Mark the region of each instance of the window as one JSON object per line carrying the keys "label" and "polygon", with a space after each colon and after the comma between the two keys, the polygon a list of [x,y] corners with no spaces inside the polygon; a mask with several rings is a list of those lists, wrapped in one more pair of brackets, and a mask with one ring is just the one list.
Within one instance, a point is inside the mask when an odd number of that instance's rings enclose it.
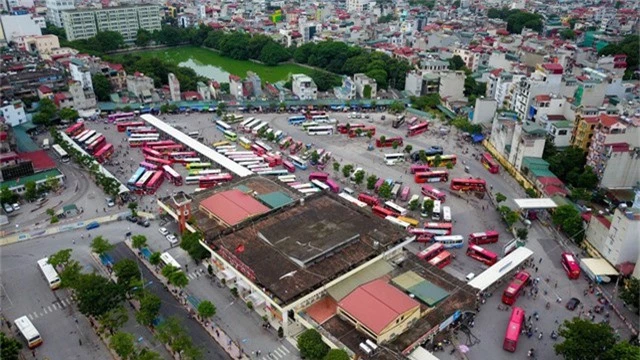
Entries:
{"label": "window", "polygon": [[567,130],[559,130],[558,133],[558,135],[565,135],[567,134]]}

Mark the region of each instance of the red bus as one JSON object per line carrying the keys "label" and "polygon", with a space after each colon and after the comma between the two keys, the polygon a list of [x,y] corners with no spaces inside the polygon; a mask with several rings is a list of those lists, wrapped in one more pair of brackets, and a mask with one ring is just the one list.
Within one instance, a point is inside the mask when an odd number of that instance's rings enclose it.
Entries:
{"label": "red bus", "polygon": [[71,126],[65,130],[65,132],[70,138],[79,134],[83,131],[85,130],[85,126],[84,122],[80,122],[82,123],[77,123]]}
{"label": "red bus", "polygon": [[93,154],[99,149],[106,143],[106,139],[104,135],[100,135],[97,139],[87,146],[87,151],[92,154]]}
{"label": "red bus", "polygon": [[494,264],[498,261],[498,255],[477,245],[469,245],[466,254],[471,257],[485,264],[490,266]]}
{"label": "red bus", "polygon": [[376,130],[375,126],[369,126],[371,127],[366,127],[353,129],[353,128],[349,130],[348,135],[350,138],[367,136],[370,132],[371,136],[375,135],[376,131]]}
{"label": "red bus", "polygon": [[145,156],[145,160],[146,162],[154,164],[158,166],[162,166],[166,165],[171,166],[172,162],[169,160],[154,157],[150,156]]}
{"label": "red bus", "polygon": [[561,253],[561,262],[564,269],[570,279],[575,279],[579,278],[580,274],[580,268],[577,260],[573,254],[567,252]]}
{"label": "red bus", "polygon": [[112,155],[114,151],[114,147],[111,143],[107,143],[94,154],[95,159],[100,163],[102,163],[106,160]]}
{"label": "red bus", "polygon": [[434,200],[438,200],[442,202],[445,202],[446,198],[446,194],[443,192],[429,185],[423,185],[421,188],[421,194],[425,196],[430,198]]}
{"label": "red bus", "polygon": [[173,145],[156,146],[152,148],[161,153],[167,153],[178,152],[184,150],[184,146],[179,144],[175,144]]}
{"label": "red bus", "polygon": [[415,164],[410,166],[410,173],[413,174],[417,173],[418,172],[427,172],[431,170],[430,166],[426,165],[421,165]]}
{"label": "red bus", "polygon": [[147,170],[151,170],[155,171],[158,170],[158,166],[154,164],[144,161],[140,163],[139,166],[144,168]]}
{"label": "red bus", "polygon": [[475,233],[471,233],[468,238],[469,244],[480,245],[491,243],[496,243],[499,239],[499,233],[496,231],[490,230],[488,231]]}
{"label": "red bus", "polygon": [[427,262],[431,265],[440,268],[438,269],[442,269],[452,262],[451,261],[452,257],[450,252],[445,250],[444,250]]}
{"label": "red bus", "polygon": [[447,171],[443,170],[437,170],[435,171],[421,172],[414,174],[414,179],[416,183],[423,183],[440,182],[444,182],[448,181],[449,175]]}
{"label": "red bus", "polygon": [[444,245],[440,243],[435,243],[421,251],[417,254],[417,257],[421,259],[421,260],[428,261],[430,260],[445,250]]}
{"label": "red bus", "polygon": [[376,147],[393,147],[394,143],[398,144],[396,145],[398,146],[402,146],[403,144],[403,138],[401,137],[395,137],[387,138],[385,137],[384,141],[382,141],[382,137],[378,139],[376,139]]}
{"label": "red bus", "polygon": [[187,158],[197,157],[197,152],[193,151],[186,151],[182,152],[172,152],[168,154],[171,159],[176,160],[180,159]]}
{"label": "red bus", "polygon": [[514,279],[504,291],[502,297],[502,303],[509,305],[513,305],[519,296],[524,290],[525,286],[527,285],[530,278],[530,274],[525,271],[520,271],[515,275]]}
{"label": "red bus", "polygon": [[495,174],[499,172],[499,167],[498,163],[494,160],[490,153],[484,153],[481,158],[481,162],[484,166],[486,168],[490,171],[488,172]]}
{"label": "red bus", "polygon": [[280,149],[283,150],[289,147],[293,141],[293,138],[290,136],[285,137],[287,138],[282,139],[279,143]]}
{"label": "red bus", "polygon": [[127,128],[132,127],[137,127],[144,126],[145,124],[145,122],[141,121],[132,121],[130,122],[121,122],[116,124],[118,133],[119,132],[125,132]]}
{"label": "red bus", "polygon": [[517,347],[518,341],[521,331],[522,326],[525,318],[525,313],[523,309],[518,307],[514,307],[511,314],[506,332],[504,341],[503,345],[503,349],[511,352],[515,352]]}
{"label": "red bus", "polygon": [[164,172],[165,176],[166,179],[176,186],[180,186],[183,184],[183,180],[180,174],[178,173],[168,165],[163,165],[162,168]]}
{"label": "red bus", "polygon": [[477,192],[486,192],[486,180],[477,178],[476,179],[470,178],[453,178],[450,185],[450,189],[456,191],[462,191],[466,192],[470,191]]}
{"label": "red bus", "polygon": [[163,183],[164,179],[163,171],[161,169],[160,171],[156,171],[152,177],[150,179],[145,186],[146,193],[150,194],[154,194],[160,186]]}
{"label": "red bus", "polygon": [[151,148],[145,147],[144,148],[143,146],[142,151],[145,156],[149,156],[159,158],[163,157],[163,154]]}
{"label": "red bus", "polygon": [[374,214],[384,219],[388,216],[390,216],[397,217],[399,214],[391,210],[378,205],[374,205],[372,208],[373,215]]}
{"label": "red bus", "polygon": [[407,132],[407,136],[415,136],[425,132],[428,130],[429,123],[427,122],[423,122],[416,124],[409,127]]}
{"label": "red bus", "polygon": [[328,173],[320,172],[312,172],[309,176],[309,181],[314,180],[318,180],[324,182],[329,178],[329,174]]}
{"label": "red bus", "polygon": [[256,144],[251,144],[250,149],[255,155],[260,156],[264,155],[266,153],[265,149],[264,149]]}
{"label": "red bus", "polygon": [[325,111],[321,111],[313,110],[311,111],[306,111],[305,116],[306,117],[309,119],[313,118],[315,116],[327,115]]}
{"label": "red bus", "polygon": [[282,164],[285,169],[290,173],[294,173],[296,169],[294,165],[294,164],[289,161],[285,160],[283,160]]}
{"label": "red bus", "polygon": [[457,156],[452,154],[448,155],[441,155],[427,156],[426,160],[428,164],[429,165],[433,167],[447,167],[449,163],[453,166],[457,164]]}
{"label": "red bus", "polygon": [[447,236],[452,234],[453,223],[445,223],[429,222],[424,224],[424,228],[426,231],[435,235],[443,236]]}
{"label": "red bus", "polygon": [[214,186],[221,182],[230,181],[234,178],[228,173],[220,173],[222,174],[218,174],[205,176],[200,177],[199,182],[199,187],[202,188],[209,188]]}
{"label": "red bus", "polygon": [[358,195],[358,200],[363,202],[370,206],[375,206],[379,204],[379,199],[373,196],[362,193]]}
{"label": "red bus", "polygon": [[155,149],[157,147],[164,146],[173,145],[177,144],[174,141],[170,140],[162,140],[158,141],[147,142],[145,146],[151,148]]}
{"label": "red bus", "polygon": [[348,134],[350,130],[361,129],[365,128],[367,126],[363,124],[351,124],[347,123],[345,124],[338,124],[337,127],[337,131],[342,134]]}

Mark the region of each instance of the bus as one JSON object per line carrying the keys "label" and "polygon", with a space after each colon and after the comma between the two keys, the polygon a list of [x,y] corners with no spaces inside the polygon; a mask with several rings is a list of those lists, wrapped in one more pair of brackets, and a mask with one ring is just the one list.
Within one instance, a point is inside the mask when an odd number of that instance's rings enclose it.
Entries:
{"label": "bus", "polygon": [[258,140],[256,142],[255,140],[255,145],[259,146],[261,148],[266,152],[270,152],[274,149],[273,148],[262,141]]}
{"label": "bus", "polygon": [[133,189],[138,181],[143,175],[147,170],[143,167],[139,167],[136,171],[131,177],[128,181],[127,184],[130,189]]}
{"label": "bus", "polygon": [[301,115],[295,115],[297,116],[292,116],[288,118],[288,121],[290,125],[299,125],[306,121],[306,117]]}
{"label": "bus", "polygon": [[405,209],[394,203],[390,201],[386,201],[384,204],[384,207],[389,209],[403,216],[407,214],[408,212],[409,211]]}
{"label": "bus", "polygon": [[288,171],[283,169],[281,170],[273,170],[257,171],[257,174],[261,175],[270,176],[278,176],[287,175],[288,173]]}
{"label": "bus", "polygon": [[580,269],[579,264],[574,255],[568,252],[563,252],[561,255],[561,263],[569,279],[578,279],[580,275]]}
{"label": "bus", "polygon": [[426,231],[435,235],[439,235],[444,236],[451,235],[453,226],[453,224],[449,223],[428,222],[424,224],[424,228]]}
{"label": "bus", "polygon": [[124,132],[130,127],[137,127],[144,126],[146,122],[140,121],[132,121],[130,122],[121,122],[116,124],[118,133],[119,132]]}
{"label": "bus", "polygon": [[136,191],[137,190],[144,190],[145,186],[145,185],[149,180],[156,172],[157,171],[145,171],[145,172],[138,180],[135,184]]}
{"label": "bus", "polygon": [[258,119],[258,121],[254,123],[248,131],[245,132],[247,132],[255,135],[254,130],[260,127],[263,127],[266,123],[267,122]]}
{"label": "bus", "polygon": [[401,191],[400,196],[400,200],[403,201],[407,201],[409,198],[410,194],[410,190],[411,190],[409,186],[404,186]]}
{"label": "bus", "polygon": [[408,217],[403,216],[399,216],[398,219],[399,220],[403,221],[409,224],[410,226],[415,227],[419,226],[419,221],[415,219]]}
{"label": "bus", "polygon": [[241,121],[244,119],[243,115],[237,114],[228,114],[223,118],[229,123],[236,123]]}
{"label": "bus", "polygon": [[398,196],[401,189],[402,185],[401,183],[396,183],[392,188],[391,192],[391,196],[393,199],[397,199]]}
{"label": "bus", "polygon": [[320,172],[311,172],[309,176],[309,181],[316,179],[321,181],[324,182],[329,178],[329,174],[328,173]]}
{"label": "bus", "polygon": [[309,119],[314,118],[312,117],[326,115],[326,113],[325,111],[315,110],[308,110],[307,112],[306,110],[305,116]]}
{"label": "bus", "polygon": [[186,158],[190,158],[197,157],[197,152],[193,151],[183,151],[181,152],[172,152],[168,153],[169,158],[175,161],[176,162],[181,162],[179,161]]}
{"label": "bus", "polygon": [[154,149],[158,147],[173,145],[177,145],[176,144],[174,141],[170,140],[158,140],[160,141],[155,141],[145,144],[145,148],[146,147],[153,149]]}
{"label": "bus", "polygon": [[306,130],[308,134],[312,136],[317,135],[333,135],[334,127],[329,125],[325,126],[312,126],[307,128]]}
{"label": "bus", "polygon": [[252,144],[250,148],[251,151],[256,155],[261,156],[265,154],[266,152],[265,150],[256,144]]}
{"label": "bus", "polygon": [[49,259],[45,257],[45,258],[38,260],[37,264],[41,272],[47,281],[51,289],[54,290],[59,288],[61,284],[61,280],[57,272],[53,266],[49,263]]}
{"label": "bus", "polygon": [[91,131],[90,129],[84,129],[84,130],[80,132],[72,138],[72,140],[77,141],[81,138],[83,137]]}
{"label": "bus", "polygon": [[93,136],[85,140],[81,145],[82,147],[86,149],[87,147],[102,136],[104,136],[100,133],[97,133]]}
{"label": "bus", "polygon": [[130,147],[141,147],[146,145],[146,143],[157,141],[158,141],[159,137],[155,136],[155,137],[135,138],[131,138],[127,139]]}
{"label": "bus", "polygon": [[417,119],[419,118],[415,116],[413,117],[412,117],[408,120],[407,121],[408,125],[411,126],[417,123],[419,119]]}
{"label": "bus", "polygon": [[221,140],[223,141],[220,141],[212,143],[212,146],[217,149],[222,146],[231,146],[231,144],[230,142],[226,140]]}
{"label": "bus", "polygon": [[192,131],[187,134],[190,138],[197,139],[199,136],[200,138],[200,131]]}
{"label": "bus", "polygon": [[229,151],[224,154],[225,156],[230,158],[238,156],[255,156],[255,153],[252,151]]}
{"label": "bus", "polygon": [[148,170],[158,170],[158,165],[153,164],[145,161],[141,162],[140,162],[139,166],[144,168]]}
{"label": "bus", "polygon": [[374,206],[379,205],[379,199],[373,196],[362,193],[358,195],[358,200],[359,200],[365,203],[370,206]]}
{"label": "bus", "polygon": [[145,191],[146,189],[147,194],[154,194],[163,182],[164,180],[164,176],[163,171],[155,171],[153,175],[145,186]]}
{"label": "bus", "polygon": [[462,248],[464,245],[464,238],[460,235],[449,235],[447,236],[435,236],[433,237],[433,241],[437,243],[441,243],[445,248]]}
{"label": "bus", "polygon": [[486,181],[483,179],[453,178],[450,185],[450,189],[456,191],[461,191],[465,192],[469,191],[478,192],[486,192]]}
{"label": "bus", "polygon": [[190,170],[188,173],[189,176],[193,176],[198,175],[202,176],[205,175],[219,174],[223,171],[220,169],[198,169],[196,170]]}
{"label": "bus", "polygon": [[499,172],[499,167],[498,163],[494,160],[490,153],[486,152],[481,156],[481,162],[483,165],[490,173],[495,174]]}
{"label": "bus", "polygon": [[409,229],[410,224],[397,218],[394,216],[390,215],[390,216],[385,217],[385,221],[386,220],[397,226],[398,226],[406,230],[408,227]]}
{"label": "bus", "polygon": [[443,170],[437,170],[435,171],[419,172],[414,175],[414,179],[416,183],[420,184],[421,183],[444,182],[448,181],[448,177],[449,175],[447,171]]}
{"label": "bus", "polygon": [[405,158],[405,154],[403,153],[392,153],[390,154],[384,154],[384,158],[386,166],[387,165],[394,165],[398,162],[403,162]]}
{"label": "bus", "polygon": [[414,164],[410,166],[410,173],[413,174],[417,173],[418,172],[426,172],[431,170],[430,166],[426,165]]}
{"label": "bus", "polygon": [[307,168],[307,162],[294,155],[290,155],[289,158],[289,159],[294,165],[296,167],[302,170],[306,170]]}
{"label": "bus", "polygon": [[443,245],[439,243],[434,243],[425,249],[416,254],[416,256],[422,260],[427,261],[431,260],[433,258],[442,252],[446,250],[445,249]]}
{"label": "bus", "polygon": [[164,165],[162,168],[164,172],[165,178],[166,179],[176,186],[181,186],[183,182],[182,176],[168,165]]}
{"label": "bus", "polygon": [[438,200],[434,200],[432,212],[432,220],[439,221],[441,216],[441,202]]}
{"label": "bus", "polygon": [[437,200],[441,202],[445,202],[446,198],[446,194],[443,192],[429,185],[422,185],[421,187],[421,191],[422,195],[423,195],[430,198],[434,200]]}
{"label": "bus", "polygon": [[[168,145],[151,147],[155,150],[161,153],[166,154],[174,152],[179,152],[184,150],[184,146],[179,144],[176,144],[172,145]],[[148,146],[148,142],[146,145]]]}
{"label": "bus", "polygon": [[339,193],[340,192],[340,188],[339,184],[335,181],[331,179],[327,179],[323,182],[328,186],[329,186],[330,190],[335,193]]}
{"label": "bus", "polygon": [[223,134],[226,139],[230,141],[237,141],[237,135],[235,132],[231,131],[224,131]]}
{"label": "bus", "polygon": [[126,112],[122,113],[108,114],[108,121],[110,122],[129,121],[135,119],[135,113],[133,112]]}
{"label": "bus", "polygon": [[519,337],[521,333],[522,328],[525,318],[525,313],[523,309],[518,307],[514,307],[511,314],[505,336],[503,344],[503,349],[511,352],[515,352],[517,347]]}
{"label": "bus", "polygon": [[268,122],[264,121],[263,122],[251,129],[253,130],[251,131],[253,135],[257,135],[264,129],[268,126]]}
{"label": "bus", "polygon": [[424,133],[428,130],[429,122],[423,122],[416,124],[409,127],[407,133],[407,137],[414,136]]}
{"label": "bus", "polygon": [[284,160],[282,164],[285,169],[291,173],[294,173],[296,169],[292,162],[290,162],[286,160]]}
{"label": "bus", "polygon": [[494,265],[498,260],[498,255],[492,252],[477,245],[470,244],[466,252],[467,256],[477,260],[489,266]]}
{"label": "bus", "polygon": [[452,166],[457,164],[457,156],[453,154],[449,154],[447,155],[438,155],[430,156],[426,157],[426,161],[429,166],[434,167],[447,167],[450,163]]}
{"label": "bus", "polygon": [[156,128],[147,126],[143,126],[139,127],[131,127],[127,128],[125,132],[128,137],[135,136],[139,136],[143,134],[156,133],[159,131]]}
{"label": "bus", "polygon": [[379,178],[376,182],[374,186],[374,191],[377,193],[379,189],[385,181],[383,178]]}
{"label": "bus", "polygon": [[243,132],[247,133],[251,132],[251,129],[258,124],[262,122],[261,121],[260,119],[253,119],[253,120],[249,122],[245,125],[244,126],[242,130],[243,130]]}
{"label": "bus", "polygon": [[366,127],[366,125],[362,124],[354,124],[346,123],[344,124],[338,124],[337,127],[337,131],[342,134],[347,134],[352,130],[358,129],[362,129]]}
{"label": "bus", "polygon": [[53,143],[52,148],[56,155],[60,160],[61,162],[65,163],[69,162],[70,158],[67,152],[58,144],[54,144]]}
{"label": "bus", "polygon": [[393,119],[392,126],[394,128],[399,128],[403,123],[404,125],[405,119],[405,115],[399,115],[394,121]]}
{"label": "bus", "polygon": [[389,138],[383,137],[378,138],[380,139],[376,139],[376,147],[393,147],[395,143],[397,147],[399,147],[403,145],[403,138],[401,137],[393,137]]}
{"label": "bus", "polygon": [[283,176],[279,176],[278,179],[280,181],[286,183],[294,182],[296,180],[296,176],[294,175],[285,175]]}
{"label": "bus", "polygon": [[507,305],[513,305],[519,296],[524,290],[525,286],[527,286],[530,278],[530,274],[524,270],[519,272],[515,275],[514,279],[508,286],[504,291],[502,297],[502,302]]}
{"label": "bus", "polygon": [[350,129],[348,133],[348,137],[352,138],[359,137],[365,137],[369,135],[374,136],[376,132],[376,127],[374,126],[368,126],[370,127],[366,127],[357,129]]}
{"label": "bus", "polygon": [[274,134],[274,142],[276,142],[278,141],[285,135],[283,131],[281,130],[277,130]]}
{"label": "bus", "polygon": [[184,183],[187,185],[195,185],[199,184],[199,183],[201,176],[187,176],[185,179]]}
{"label": "bus", "polygon": [[391,210],[378,205],[376,205],[372,207],[372,211],[374,215],[378,216],[384,219],[388,216],[398,216],[398,214]]}
{"label": "bus", "polygon": [[145,155],[154,157],[159,158],[163,157],[163,154],[151,148],[145,146],[142,149],[143,154]]}
{"label": "bus", "polygon": [[324,191],[329,191],[330,189],[330,187],[326,184],[320,181],[321,180],[315,180],[315,179],[310,182],[315,186]]}
{"label": "bus", "polygon": [[108,143],[102,147],[94,153],[94,158],[100,163],[102,163],[110,157],[114,152],[114,146],[110,143]]}
{"label": "bus", "polygon": [[443,251],[427,262],[431,265],[436,267],[440,269],[442,269],[451,263],[452,258],[451,253],[445,250],[443,250]]}
{"label": "bus", "polygon": [[43,341],[40,335],[37,330],[31,322],[27,316],[22,316],[14,321],[16,327],[27,342],[28,348],[33,349],[41,345]]}
{"label": "bus", "polygon": [[99,137],[87,146],[87,152],[93,154],[99,149],[106,143],[106,137],[102,135]]}
{"label": "bus", "polygon": [[330,121],[329,117],[325,114],[321,115],[316,115],[312,116],[312,121],[319,123],[329,123]]}
{"label": "bus", "polygon": [[203,169],[211,167],[211,162],[200,162],[198,163],[190,163],[186,164],[186,168],[189,170],[194,169]]}
{"label": "bus", "polygon": [[96,130],[90,130],[82,136],[76,140],[79,144],[83,144],[89,139],[94,136],[97,132]]}
{"label": "bus", "polygon": [[451,211],[450,207],[448,206],[443,206],[442,209],[443,217],[443,221],[448,223],[452,222]]}
{"label": "bus", "polygon": [[65,130],[65,132],[69,137],[73,137],[79,134],[85,130],[85,126],[84,122],[80,122],[70,126],[70,127]]}
{"label": "bus", "polygon": [[171,166],[172,162],[170,160],[166,160],[161,158],[158,158],[150,156],[145,156],[145,161],[149,163],[154,164],[158,166],[162,166],[166,165]]}
{"label": "bus", "polygon": [[255,117],[250,117],[246,119],[245,119],[238,125],[238,129],[244,129],[245,126],[255,120]]}
{"label": "bus", "polygon": [[469,234],[468,240],[469,244],[480,245],[498,242],[499,238],[499,234],[497,231],[489,230],[489,231],[474,233]]}

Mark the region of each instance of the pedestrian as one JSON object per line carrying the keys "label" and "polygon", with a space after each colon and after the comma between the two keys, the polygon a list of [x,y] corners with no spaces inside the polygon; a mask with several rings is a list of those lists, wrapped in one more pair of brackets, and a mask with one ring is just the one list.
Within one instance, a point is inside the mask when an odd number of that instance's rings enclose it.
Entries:
{"label": "pedestrian", "polygon": [[75,239],[72,240],[73,245],[75,245]]}
{"label": "pedestrian", "polygon": [[539,264],[542,262],[543,258],[540,258],[539,260]]}
{"label": "pedestrian", "polygon": [[36,351],[34,350],[32,350],[32,355],[35,359],[36,355]]}
{"label": "pedestrian", "polygon": [[537,274],[538,270],[538,267],[535,267],[535,271]]}

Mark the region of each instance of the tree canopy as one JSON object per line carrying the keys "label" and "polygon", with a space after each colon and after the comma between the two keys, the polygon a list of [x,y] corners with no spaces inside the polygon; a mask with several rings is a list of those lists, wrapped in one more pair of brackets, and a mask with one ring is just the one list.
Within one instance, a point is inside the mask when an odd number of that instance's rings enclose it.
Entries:
{"label": "tree canopy", "polygon": [[111,85],[108,79],[102,74],[97,73],[92,76],[92,81],[94,92],[96,96],[99,101],[110,101],[110,95],[112,90]]}
{"label": "tree canopy", "polygon": [[203,234],[199,232],[193,233],[189,232],[185,232],[182,236],[180,247],[189,253],[189,254],[195,261],[199,261],[206,258],[210,256],[209,251],[201,245],[199,241],[203,238]]}
{"label": "tree canopy", "polygon": [[122,286],[112,282],[108,279],[97,274],[82,274],[75,285],[76,295],[79,311],[83,314],[98,317],[104,314],[120,305],[124,299],[124,292]]}
{"label": "tree canopy", "polygon": [[21,342],[11,337],[8,337],[4,332],[0,332],[0,357],[4,360],[18,360],[20,352],[23,346]]}
{"label": "tree canopy", "polygon": [[565,233],[568,236],[578,243],[584,238],[584,234],[581,215],[573,205],[563,205],[556,208],[552,216],[553,223],[561,228]]}
{"label": "tree canopy", "polygon": [[322,340],[321,336],[316,330],[312,329],[308,329],[301,334],[298,338],[297,343],[301,355],[305,358],[313,360],[318,360],[323,358],[328,352],[329,348]]}
{"label": "tree canopy", "polygon": [[620,43],[609,44],[601,49],[597,54],[601,56],[623,54],[627,55],[627,68],[625,72],[624,79],[628,79],[637,78],[638,75],[634,75],[639,68],[640,46],[640,35],[626,35]]}
{"label": "tree canopy", "polygon": [[[594,323],[588,320],[577,318],[570,320],[566,320],[560,327],[559,334],[563,341],[554,345],[555,354],[561,355],[568,360],[594,359],[597,353],[601,359],[609,359],[610,352],[617,351],[623,353],[627,353],[624,347],[613,350],[616,343],[615,337],[612,329],[608,324],[602,323]],[[622,358],[614,358],[619,360]]]}
{"label": "tree canopy", "polygon": [[500,9],[494,8],[489,9],[487,14],[489,18],[498,18],[507,21],[507,30],[513,34],[520,34],[523,28],[527,28],[541,33],[544,24],[541,15],[532,13],[522,10],[514,9],[510,10],[506,7]]}

